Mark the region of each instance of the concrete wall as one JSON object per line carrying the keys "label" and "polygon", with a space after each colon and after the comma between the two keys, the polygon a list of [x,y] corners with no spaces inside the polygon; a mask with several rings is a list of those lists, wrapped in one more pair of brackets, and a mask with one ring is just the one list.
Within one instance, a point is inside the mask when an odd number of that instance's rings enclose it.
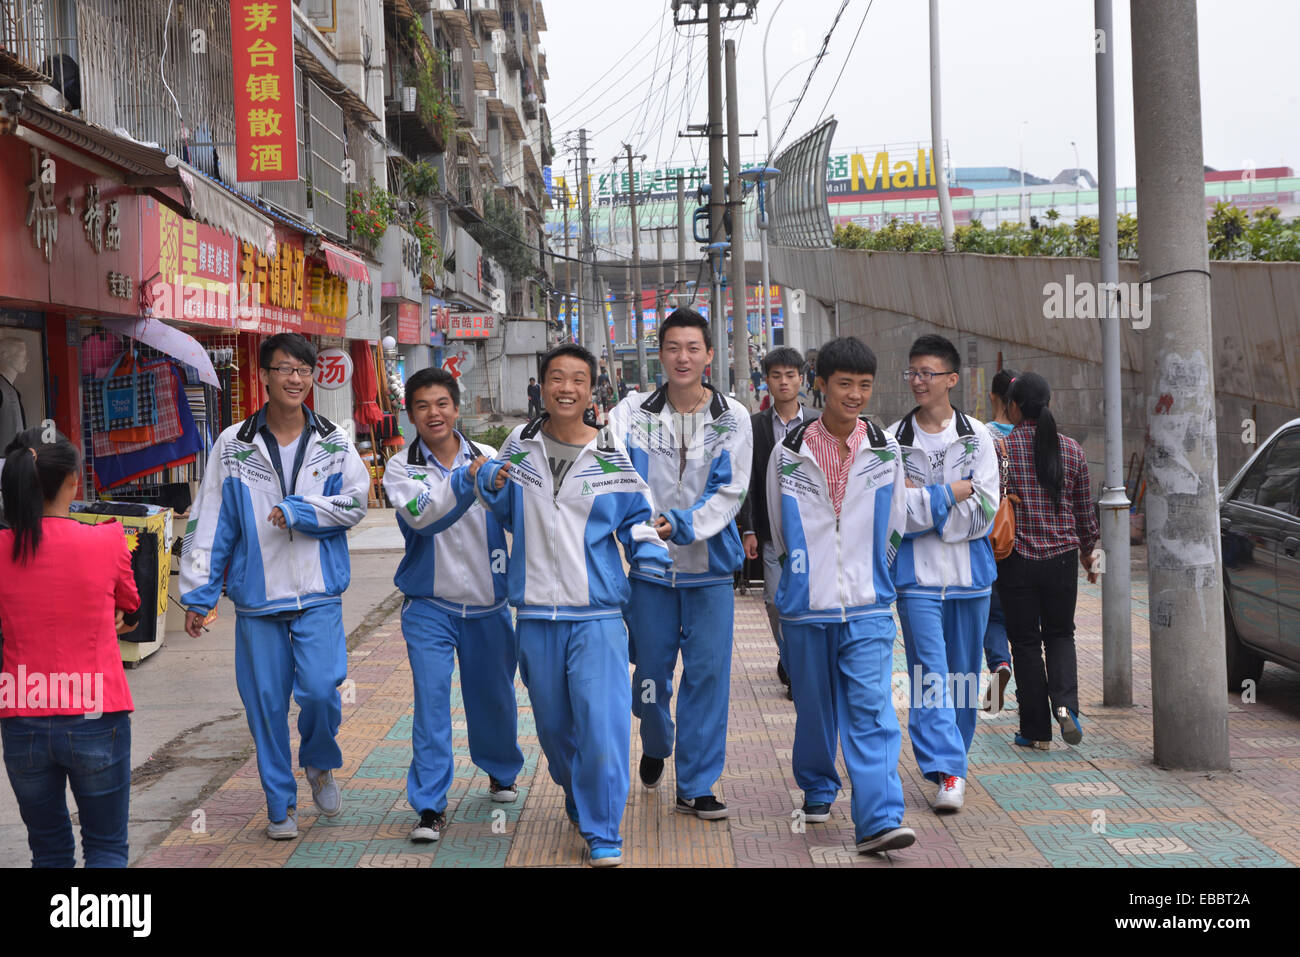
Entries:
{"label": "concrete wall", "polygon": [[[981,417],[988,416],[987,385],[999,366],[1042,374],[1053,387],[1052,407],[1062,431],[1080,441],[1088,455],[1094,485],[1101,479],[1104,461],[1100,323],[1094,319],[1044,318],[1045,284],[1100,282],[1100,261],[1088,259],[795,249],[771,248],[771,280],[789,289],[803,289],[808,303],[803,340],[805,351],[834,334],[834,305],[838,301],[840,332],[860,336],[878,354],[879,370],[870,411],[888,424],[913,406],[901,375],[912,340],[931,331],[953,340],[962,356],[963,375],[953,394],[953,402]],[[1259,442],[1300,410],[1300,264],[1211,262],[1220,481],[1226,481],[1256,448],[1243,442],[1243,420],[1254,418]],[[1142,382],[1144,332],[1125,322],[1122,344],[1126,458],[1143,447],[1149,403]],[[1120,262],[1120,283],[1138,282],[1138,263]]]}

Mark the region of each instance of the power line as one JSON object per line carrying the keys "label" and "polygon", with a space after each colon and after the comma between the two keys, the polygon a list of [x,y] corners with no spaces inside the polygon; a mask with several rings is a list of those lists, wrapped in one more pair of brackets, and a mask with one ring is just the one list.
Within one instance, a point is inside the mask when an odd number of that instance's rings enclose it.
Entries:
{"label": "power line", "polygon": [[608,92],[640,66],[635,56],[637,50],[641,43],[658,24],[662,31],[662,18],[656,18],[642,36],[635,41],[630,49],[616,59],[609,69],[575,98],[573,105],[551,117],[553,127],[559,125],[560,117],[568,118],[577,110],[586,94],[629,58],[633,61],[629,69],[596,97],[582,108],[589,108],[600,101]]}
{"label": "power line", "polygon": [[865,11],[841,68],[821,110],[814,124],[814,128],[819,124],[842,77],[847,66],[874,2],[874,0],[869,0]]}
{"label": "power line", "polygon": [[828,31],[823,40],[822,46],[816,57],[793,108],[780,134],[774,142],[770,153],[766,159],[764,165],[771,165],[773,155],[783,139],[807,92],[812,79],[828,50],[830,40],[844,12],[849,4],[849,0],[843,1]]}

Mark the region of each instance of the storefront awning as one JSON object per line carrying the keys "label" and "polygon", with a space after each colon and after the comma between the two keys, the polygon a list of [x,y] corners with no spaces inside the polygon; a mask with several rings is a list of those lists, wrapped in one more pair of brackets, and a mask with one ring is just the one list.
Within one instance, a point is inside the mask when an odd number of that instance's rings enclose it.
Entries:
{"label": "storefront awning", "polygon": [[205,174],[183,161],[169,157],[169,164],[174,159],[179,177],[184,185],[190,211],[193,218],[253,244],[257,248],[269,252],[274,246],[274,227],[270,219],[221,185],[208,178]]}
{"label": "storefront awning", "polygon": [[366,284],[371,283],[370,272],[360,257],[328,241],[321,240],[321,248],[325,255],[327,265],[330,271],[336,276]]}

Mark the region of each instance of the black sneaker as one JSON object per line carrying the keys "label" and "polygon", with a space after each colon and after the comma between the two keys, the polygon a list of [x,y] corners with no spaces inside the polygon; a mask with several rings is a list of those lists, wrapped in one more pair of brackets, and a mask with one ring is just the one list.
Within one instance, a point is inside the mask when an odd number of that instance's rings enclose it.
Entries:
{"label": "black sneaker", "polygon": [[665,767],[665,760],[661,758],[654,758],[643,754],[640,760],[639,769],[639,777],[644,787],[651,790],[655,789],[663,778]]}
{"label": "black sneaker", "polygon": [[789,701],[794,702],[792,687],[793,686],[787,685],[785,691],[786,696]]}
{"label": "black sneaker", "polygon": [[413,843],[429,843],[438,841],[447,824],[445,814],[432,811],[423,811],[421,815],[419,821],[410,833],[409,838]]}
{"label": "black sneaker", "polygon": [[676,811],[684,813],[693,814],[704,820],[714,820],[726,818],[729,813],[726,805],[719,801],[711,793],[694,799],[685,799],[678,795],[676,801]]}
{"label": "black sneaker", "polygon": [[805,821],[811,823],[822,823],[829,820],[831,813],[831,805],[828,803],[811,804],[805,801],[802,810]]}
{"label": "black sneaker", "polygon": [[499,803],[513,803],[518,798],[518,791],[515,783],[504,784],[489,775],[489,791],[492,801]]}
{"label": "black sneaker", "polygon": [[777,675],[780,682],[788,688],[790,685],[790,680],[788,674],[785,669],[782,662],[778,659]]}
{"label": "black sneaker", "polygon": [[906,827],[901,826],[893,828],[887,828],[868,837],[856,844],[857,851],[862,854],[877,853],[905,848],[914,844],[916,839],[914,831]]}

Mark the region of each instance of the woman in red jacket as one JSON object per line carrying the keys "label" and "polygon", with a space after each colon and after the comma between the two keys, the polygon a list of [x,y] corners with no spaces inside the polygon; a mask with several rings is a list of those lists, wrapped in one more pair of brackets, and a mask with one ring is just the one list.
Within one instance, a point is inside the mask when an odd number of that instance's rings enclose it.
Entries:
{"label": "woman in red jacket", "polygon": [[0,729],[5,767],[27,829],[34,867],[75,867],[75,843],[64,794],[70,782],[80,816],[84,859],[87,867],[126,867],[130,770],[130,712],[134,709],[116,641],[126,614],[140,607],[124,531],[116,521],[88,526],[70,518],[69,507],[78,490],[81,463],[78,452],[60,433],[51,441],[42,441],[45,430],[33,427],[19,434],[7,449],[0,485],[7,528],[0,532]]}

